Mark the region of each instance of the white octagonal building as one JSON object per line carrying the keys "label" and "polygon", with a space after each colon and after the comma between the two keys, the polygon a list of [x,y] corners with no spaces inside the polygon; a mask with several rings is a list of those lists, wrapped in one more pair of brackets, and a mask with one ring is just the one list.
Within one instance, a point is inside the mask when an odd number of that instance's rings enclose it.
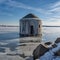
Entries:
{"label": "white octagonal building", "polygon": [[22,37],[26,37],[30,36],[28,37],[33,36],[37,36],[41,37],[42,35],[42,30],[41,32],[42,28],[42,23],[40,19],[36,16],[33,14],[31,13],[25,16],[21,19],[20,20],[20,36]]}

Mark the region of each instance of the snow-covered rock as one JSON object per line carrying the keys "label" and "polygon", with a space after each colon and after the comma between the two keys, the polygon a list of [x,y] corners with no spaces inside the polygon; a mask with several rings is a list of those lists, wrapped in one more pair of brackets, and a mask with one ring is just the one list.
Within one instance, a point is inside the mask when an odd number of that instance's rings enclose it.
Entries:
{"label": "snow-covered rock", "polygon": [[60,43],[60,38],[57,38],[55,42],[56,43]]}
{"label": "snow-covered rock", "polygon": [[45,54],[45,53],[50,49],[41,44],[40,44],[34,49],[33,54],[33,58],[36,59]]}
{"label": "snow-covered rock", "polygon": [[55,54],[59,49],[60,51],[60,43],[56,44],[58,46],[56,47],[51,49],[38,59],[43,60],[60,60],[60,56],[56,57],[58,56],[55,56]]}

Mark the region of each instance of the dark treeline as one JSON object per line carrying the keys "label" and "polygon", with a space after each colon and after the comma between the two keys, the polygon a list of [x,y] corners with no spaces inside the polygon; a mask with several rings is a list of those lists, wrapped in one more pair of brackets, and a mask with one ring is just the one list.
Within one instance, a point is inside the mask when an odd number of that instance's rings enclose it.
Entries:
{"label": "dark treeline", "polygon": [[[0,27],[18,27],[20,26],[10,25],[0,25]],[[60,26],[52,26],[46,25],[42,25],[42,27],[60,27]]]}
{"label": "dark treeline", "polygon": [[60,27],[60,26],[54,26],[44,25],[41,27]]}
{"label": "dark treeline", "polygon": [[10,25],[0,25],[0,27],[18,27],[20,26]]}

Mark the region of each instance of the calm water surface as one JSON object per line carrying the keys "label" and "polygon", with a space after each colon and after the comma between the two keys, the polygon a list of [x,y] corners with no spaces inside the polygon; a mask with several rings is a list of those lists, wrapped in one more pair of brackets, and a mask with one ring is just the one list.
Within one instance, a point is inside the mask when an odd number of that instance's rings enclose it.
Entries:
{"label": "calm water surface", "polygon": [[[20,39],[19,34],[19,27],[0,27],[0,52],[5,52],[5,48],[8,48],[12,51],[16,50],[16,47],[19,46],[20,42],[19,44],[19,37]],[[43,38],[42,36],[43,41],[55,41],[59,36],[60,38],[60,27],[44,27],[42,28],[42,32]]]}
{"label": "calm water surface", "polygon": [[60,27],[43,27],[42,31],[43,29],[42,33],[43,31],[43,40],[46,41],[55,41],[59,36],[60,38]]}

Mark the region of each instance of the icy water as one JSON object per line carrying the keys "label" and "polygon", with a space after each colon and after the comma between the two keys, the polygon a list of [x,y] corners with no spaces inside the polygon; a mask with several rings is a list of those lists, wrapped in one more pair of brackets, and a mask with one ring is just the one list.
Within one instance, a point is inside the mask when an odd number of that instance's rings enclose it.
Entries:
{"label": "icy water", "polygon": [[60,38],[60,27],[43,27],[42,31],[43,33],[42,32],[43,36],[43,41],[53,41],[51,42],[55,41],[59,36]]}
{"label": "icy water", "polygon": [[0,52],[5,52],[6,48],[8,48],[12,51],[16,50],[17,45],[18,47],[19,41],[19,27],[0,27]]}
{"label": "icy water", "polygon": [[[19,37],[20,39],[19,34],[19,27],[0,27],[0,52],[5,52],[6,50],[6,48],[8,48],[12,51],[15,51],[17,47],[18,47],[20,43],[19,44],[19,40],[20,42]],[[45,41],[55,41],[59,36],[60,38],[60,27],[43,27],[42,30],[42,36],[43,34],[42,40]]]}

